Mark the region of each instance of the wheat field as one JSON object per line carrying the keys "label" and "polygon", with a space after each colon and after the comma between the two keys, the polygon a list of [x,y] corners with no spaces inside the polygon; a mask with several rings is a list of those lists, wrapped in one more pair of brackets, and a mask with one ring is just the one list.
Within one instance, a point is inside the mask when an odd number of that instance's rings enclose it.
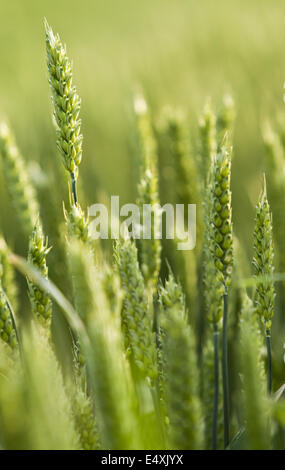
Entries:
{"label": "wheat field", "polygon": [[[191,450],[262,450],[285,449],[285,321],[285,215],[285,142],[284,85],[285,78],[283,6],[281,1],[226,2],[161,0],[138,2],[127,0],[40,2],[18,0],[0,5],[2,60],[0,85],[0,448],[4,450],[130,450],[134,449]],[[121,230],[117,239],[93,239],[90,206],[99,203],[110,209],[111,196],[119,196],[121,204],[135,204],[141,212],[146,204],[152,205],[154,218],[148,239],[129,235],[128,230]],[[178,234],[173,239],[159,238],[160,205],[196,205],[196,243],[193,250],[177,250]],[[144,234],[144,221],[135,227]],[[186,214],[180,225],[187,228]]]}

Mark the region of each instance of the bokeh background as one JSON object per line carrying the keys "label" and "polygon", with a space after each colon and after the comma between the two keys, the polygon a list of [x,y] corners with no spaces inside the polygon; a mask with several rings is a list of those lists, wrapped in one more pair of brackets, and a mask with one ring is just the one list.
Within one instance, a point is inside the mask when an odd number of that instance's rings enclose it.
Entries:
{"label": "bokeh background", "polygon": [[[51,105],[45,58],[44,16],[61,37],[74,64],[74,80],[82,100],[82,128],[84,136],[84,155],[80,170],[80,198],[86,205],[112,194],[119,194],[122,203],[135,201],[135,192],[133,138],[135,130],[132,102],[135,90],[142,89],[150,105],[154,119],[158,119],[161,109],[167,104],[184,107],[187,112],[193,141],[197,138],[197,122],[207,97],[211,96],[214,107],[218,107],[225,93],[231,93],[235,101],[237,110],[234,138],[233,183],[233,212],[234,228],[247,251],[251,255],[254,208],[260,189],[264,164],[264,151],[261,133],[262,123],[267,119],[273,121],[285,108],[283,100],[285,73],[285,3],[281,0],[271,2],[267,0],[198,0],[78,0],[0,0],[0,26],[0,117],[9,120],[23,154],[29,165],[29,170],[42,202],[43,218],[51,244],[56,244],[56,231],[62,218],[62,200],[67,201],[68,197],[51,118]],[[9,244],[19,253],[26,254],[27,244],[17,229],[17,225],[0,170],[0,227]],[[51,263],[51,277],[57,279],[56,264]]]}
{"label": "bokeh background", "polygon": [[[0,1],[1,26],[0,31],[1,70],[0,77],[0,115],[8,118],[16,134],[18,142],[26,159],[30,162],[39,162],[43,174],[54,173],[58,159],[51,117],[50,93],[47,80],[43,18],[47,17],[49,22],[67,44],[68,52],[74,63],[74,78],[82,99],[82,113],[84,140],[84,156],[81,168],[81,179],[88,202],[94,202],[99,189],[109,194],[119,194],[123,202],[133,199],[134,187],[132,167],[133,163],[131,135],[134,124],[132,113],[133,92],[139,87],[143,89],[156,117],[165,104],[185,107],[194,133],[206,97],[211,95],[214,105],[219,104],[224,94],[230,92],[235,99],[237,110],[233,172],[233,198],[235,230],[246,241],[251,236],[253,209],[259,190],[264,154],[260,128],[264,119],[274,119],[276,114],[284,108],[283,100],[285,73],[285,30],[284,1],[252,0],[213,1],[207,0],[145,0],[141,2],[133,0],[48,0],[18,0]],[[9,202],[3,193],[1,207],[1,227],[13,237],[14,220],[11,214]],[[33,163],[29,168],[37,180],[39,169]],[[65,186],[55,184],[53,191]]]}

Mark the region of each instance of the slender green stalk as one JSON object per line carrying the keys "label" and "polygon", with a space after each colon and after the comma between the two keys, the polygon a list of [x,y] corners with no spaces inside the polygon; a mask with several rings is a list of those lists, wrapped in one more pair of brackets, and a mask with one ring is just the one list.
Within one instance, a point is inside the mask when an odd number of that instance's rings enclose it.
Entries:
{"label": "slender green stalk", "polygon": [[270,330],[266,330],[266,341],[267,349],[268,365],[267,384],[267,386],[268,394],[271,395],[272,389],[272,362],[271,343],[271,332]]}
{"label": "slender green stalk", "polygon": [[228,359],[228,340],[227,336],[228,326],[228,295],[226,291],[223,297],[224,308],[223,313],[223,337],[222,359],[223,381],[223,396],[224,418],[224,442],[225,448],[228,446],[230,437],[229,434],[229,424],[230,426],[229,419],[229,392]]}
{"label": "slender green stalk", "polygon": [[218,420],[219,406],[219,332],[215,324],[213,336],[214,350],[214,394],[213,405],[212,428],[212,445],[213,451],[217,449]]}

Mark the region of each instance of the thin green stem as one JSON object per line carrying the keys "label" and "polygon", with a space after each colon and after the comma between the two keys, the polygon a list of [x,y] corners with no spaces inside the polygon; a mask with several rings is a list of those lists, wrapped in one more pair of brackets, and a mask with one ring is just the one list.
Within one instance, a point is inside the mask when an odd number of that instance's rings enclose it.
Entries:
{"label": "thin green stem", "polygon": [[213,338],[214,348],[214,398],[213,405],[212,428],[212,446],[213,450],[217,450],[217,432],[218,422],[219,400],[219,333],[217,325],[215,323],[214,328]]}
{"label": "thin green stem", "polygon": [[77,196],[77,181],[73,172],[71,172],[72,191],[74,202],[76,205],[78,201]]}
{"label": "thin green stem", "polygon": [[266,330],[266,339],[267,353],[268,363],[267,380],[267,384],[268,394],[271,395],[272,389],[272,362],[271,343],[271,334],[270,330]]}
{"label": "thin green stem", "polygon": [[227,334],[228,312],[228,295],[226,289],[223,299],[224,306],[223,313],[223,330],[222,353],[222,362],[223,384],[223,397],[224,419],[224,447],[226,448],[229,443],[229,386],[228,363],[228,341]]}

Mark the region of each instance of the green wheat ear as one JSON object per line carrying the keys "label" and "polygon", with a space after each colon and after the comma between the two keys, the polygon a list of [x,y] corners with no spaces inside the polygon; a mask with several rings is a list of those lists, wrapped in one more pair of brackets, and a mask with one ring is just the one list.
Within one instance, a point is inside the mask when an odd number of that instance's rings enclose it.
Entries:
{"label": "green wheat ear", "polygon": [[0,336],[2,340],[6,343],[14,350],[18,345],[17,337],[14,325],[11,317],[11,313],[7,302],[7,298],[5,293],[0,283]]}
{"label": "green wheat ear", "polygon": [[213,211],[212,220],[214,235],[214,254],[216,266],[223,275],[225,285],[229,285],[231,280],[233,256],[232,216],[230,183],[231,171],[231,149],[230,152],[226,143],[225,145],[213,160],[213,170],[213,187],[212,191],[213,203]]}
{"label": "green wheat ear", "polygon": [[65,169],[71,174],[72,179],[77,180],[78,174],[78,169],[82,156],[82,145],[81,122],[79,117],[81,101],[73,84],[73,76],[71,63],[66,53],[66,48],[62,43],[58,34],[54,34],[51,28],[45,19],[46,40],[47,62],[49,76],[49,80],[52,96],[57,135],[58,138],[57,143]]}
{"label": "green wheat ear", "polygon": [[[51,248],[48,248],[48,243],[44,236],[41,224],[38,220],[34,228],[29,243],[28,260],[33,266],[39,270],[42,276],[46,279],[48,278],[48,269],[46,261],[46,257]],[[29,297],[31,302],[33,315],[44,325],[49,329],[51,324],[52,316],[52,303],[49,295],[28,280]]]}
{"label": "green wheat ear", "polygon": [[79,436],[80,448],[84,450],[99,450],[99,440],[98,433],[94,416],[93,404],[91,398],[87,396],[86,392],[79,387],[74,387],[72,398],[72,410],[75,424],[75,428]]}
{"label": "green wheat ear", "polygon": [[8,259],[8,255],[9,251],[5,241],[3,238],[0,238],[0,281],[3,287],[3,289],[6,293],[8,298],[12,303],[15,310],[17,310],[18,301],[17,290],[17,286],[14,274],[14,270],[11,264]]}
{"label": "green wheat ear", "polygon": [[151,229],[151,239],[138,240],[139,252],[142,272],[149,292],[151,293],[155,291],[159,274],[161,262],[160,253],[161,255],[161,244],[160,239],[156,238],[159,232],[159,222],[161,215],[159,207],[158,183],[157,156],[156,142],[154,136],[150,117],[146,102],[143,97],[139,96],[135,100],[134,106],[137,119],[138,134],[140,151],[140,183],[138,187],[138,203],[143,210],[144,204],[150,204],[152,208]]}
{"label": "green wheat ear", "polygon": [[137,248],[132,240],[127,238],[116,242],[114,249],[115,260],[118,270],[124,295],[122,314],[122,324],[127,350],[131,360],[141,373],[143,377],[148,377],[152,382],[157,376],[157,358],[155,341],[155,337],[153,331],[153,320],[150,314],[148,302],[145,290],[143,277],[139,268],[137,256]]}
{"label": "green wheat ear", "polygon": [[39,212],[38,204],[36,198],[34,189],[30,181],[25,165],[25,163],[17,147],[13,136],[9,128],[6,123],[0,123],[0,149],[3,159],[3,166],[5,179],[11,199],[21,225],[21,229],[24,234],[29,235],[32,231]]}
{"label": "green wheat ear", "polygon": [[163,332],[162,339],[162,349],[165,378],[165,390],[166,404],[169,420],[169,437],[171,448],[178,449],[199,449],[203,448],[203,430],[201,405],[199,397],[199,386],[195,340],[192,328],[188,325],[183,296],[180,286],[175,281],[171,273],[165,287],[160,289],[160,303],[162,307],[161,318],[160,324]]}
{"label": "green wheat ear", "polygon": [[274,313],[275,295],[275,290],[272,278],[274,271],[274,255],[272,231],[272,217],[267,197],[266,184],[264,179],[264,186],[260,196],[260,198],[256,208],[255,229],[254,234],[254,256],[253,261],[254,273],[257,278],[256,289],[254,303],[256,312],[260,317],[264,323],[266,330],[270,330]]}

